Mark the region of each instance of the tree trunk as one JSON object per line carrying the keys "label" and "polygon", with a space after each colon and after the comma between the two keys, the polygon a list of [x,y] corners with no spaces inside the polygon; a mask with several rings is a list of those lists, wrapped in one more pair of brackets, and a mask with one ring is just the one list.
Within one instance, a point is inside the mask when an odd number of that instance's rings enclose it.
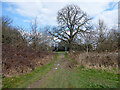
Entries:
{"label": "tree trunk", "polygon": [[72,42],[70,42],[69,45],[69,53],[73,52],[72,51]]}
{"label": "tree trunk", "polygon": [[87,51],[86,49],[87,53],[87,55],[89,51],[88,48],[88,44],[87,47]]}

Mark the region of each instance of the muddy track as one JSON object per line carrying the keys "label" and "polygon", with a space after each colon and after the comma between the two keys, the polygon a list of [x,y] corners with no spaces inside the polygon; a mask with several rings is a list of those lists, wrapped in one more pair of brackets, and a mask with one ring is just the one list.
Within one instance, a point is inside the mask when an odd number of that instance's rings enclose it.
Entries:
{"label": "muddy track", "polygon": [[37,80],[28,86],[27,88],[38,88],[42,86],[44,84],[46,84],[44,83],[48,81],[48,77],[49,77],[55,74],[58,68],[70,70],[71,68],[71,62],[69,60],[65,60],[63,52],[61,55],[60,53],[58,59],[54,64],[54,68],[53,66],[52,70],[49,71],[46,75],[41,78],[43,79]]}

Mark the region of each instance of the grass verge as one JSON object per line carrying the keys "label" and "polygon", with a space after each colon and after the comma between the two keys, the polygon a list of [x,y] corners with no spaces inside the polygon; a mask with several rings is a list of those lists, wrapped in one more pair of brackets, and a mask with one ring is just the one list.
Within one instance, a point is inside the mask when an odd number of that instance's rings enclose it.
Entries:
{"label": "grass verge", "polygon": [[73,71],[71,71],[63,69],[58,69],[55,74],[50,77],[48,77],[48,82],[41,87],[43,88],[118,88],[119,81],[118,79],[118,75],[116,74],[105,71],[93,69],[87,69],[83,67],[77,67],[73,69],[75,70]]}
{"label": "grass verge", "polygon": [[37,68],[31,72],[26,74],[13,77],[7,77],[2,79],[2,84],[3,84],[2,88],[24,88],[28,86],[30,84],[36,80],[43,78],[41,77],[48,73],[48,70],[49,72],[54,65],[54,62],[57,60],[58,56],[58,54],[56,54],[56,55],[52,62],[49,63],[43,66]]}

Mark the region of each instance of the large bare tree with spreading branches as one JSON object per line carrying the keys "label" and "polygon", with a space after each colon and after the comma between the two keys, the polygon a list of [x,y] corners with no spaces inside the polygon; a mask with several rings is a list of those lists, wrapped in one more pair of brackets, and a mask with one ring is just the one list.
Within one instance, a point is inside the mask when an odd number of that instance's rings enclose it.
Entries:
{"label": "large bare tree with spreading branches", "polygon": [[59,26],[55,28],[53,28],[53,31],[49,32],[49,33],[55,37],[56,37],[61,40],[67,42],[69,45],[69,51],[73,50],[72,49],[73,41],[75,37],[77,34],[81,34],[87,32],[91,27],[90,23],[89,22],[91,19],[89,16],[76,5],[67,5],[67,6],[58,11],[57,21],[58,21]]}

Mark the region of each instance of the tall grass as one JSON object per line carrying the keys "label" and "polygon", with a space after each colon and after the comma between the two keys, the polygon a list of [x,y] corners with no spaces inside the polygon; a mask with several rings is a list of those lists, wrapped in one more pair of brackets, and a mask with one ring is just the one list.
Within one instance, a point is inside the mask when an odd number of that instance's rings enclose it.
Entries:
{"label": "tall grass", "polygon": [[86,54],[88,53],[79,53],[70,55],[78,64],[78,66],[82,66],[81,65],[88,68],[94,68],[99,69],[97,68],[102,69],[112,69],[116,71],[117,69],[118,71],[118,54],[113,52],[113,53],[106,52],[102,53],[97,53],[89,52],[91,53]]}

